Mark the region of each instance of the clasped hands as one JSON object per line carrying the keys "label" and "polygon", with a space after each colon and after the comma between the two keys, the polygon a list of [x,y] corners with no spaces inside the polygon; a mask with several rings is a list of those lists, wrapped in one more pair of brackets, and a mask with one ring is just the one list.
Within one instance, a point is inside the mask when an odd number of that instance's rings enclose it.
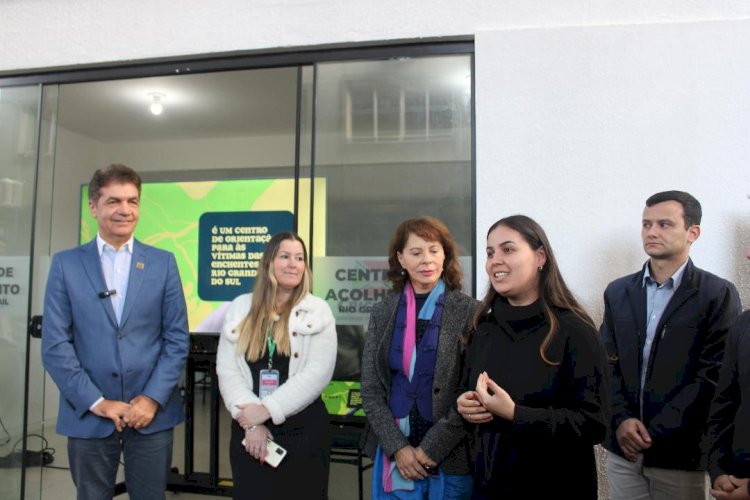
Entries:
{"label": "clasped hands", "polygon": [[139,395],[134,398],[128,403],[122,401],[112,400],[103,400],[93,408],[92,412],[99,417],[111,419],[119,433],[126,427],[130,427],[136,429],[141,429],[147,427],[153,419],[157,411],[159,406],[157,402],[151,398],[145,395]]}
{"label": "clasped hands", "polygon": [[427,478],[429,473],[426,467],[432,469],[437,468],[437,463],[426,454],[421,447],[413,447],[408,445],[398,449],[394,455],[396,462],[396,466],[402,476],[407,479],[414,480],[419,480]]}
{"label": "clasped hands", "polygon": [[243,443],[245,451],[263,464],[268,453],[267,446],[267,440],[273,440],[273,436],[269,429],[264,425],[257,425],[245,428],[245,437]]}
{"label": "clasped hands", "polygon": [[717,500],[745,500],[750,499],[750,492],[748,489],[748,483],[750,479],[746,478],[738,478],[732,475],[723,474],[717,477],[709,493]]}
{"label": "clasped hands", "polygon": [[493,381],[486,372],[482,372],[478,377],[475,390],[464,392],[457,400],[457,410],[467,422],[478,424],[490,422],[496,415],[506,420],[512,420],[515,412],[515,403],[507,392]]}
{"label": "clasped hands", "polygon": [[252,457],[258,460],[263,464],[267,455],[267,439],[273,439],[273,436],[268,428],[263,424],[270,418],[270,414],[263,404],[251,403],[244,403],[235,405],[241,412],[234,418],[245,431],[244,448]]}
{"label": "clasped hands", "polygon": [[241,412],[234,418],[242,428],[247,428],[263,424],[270,418],[270,414],[263,404],[253,403],[244,403],[235,405]]}

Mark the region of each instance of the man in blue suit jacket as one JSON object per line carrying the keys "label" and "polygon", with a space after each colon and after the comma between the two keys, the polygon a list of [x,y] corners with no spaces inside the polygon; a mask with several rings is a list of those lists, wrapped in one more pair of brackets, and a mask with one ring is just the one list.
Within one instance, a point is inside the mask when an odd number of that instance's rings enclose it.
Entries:
{"label": "man in blue suit jacket", "polygon": [[141,182],[138,173],[123,165],[112,165],[95,173],[89,185],[89,207],[98,224],[97,238],[83,246],[57,253],[52,259],[45,297],[42,339],[42,356],[45,367],[61,392],[57,432],[68,437],[68,452],[72,476],[79,499],[112,498],[120,454],[124,458],[126,486],[131,499],[163,499],[171,460],[173,428],[185,418],[178,385],[189,349],[185,300],[176,263],[173,254],[140,243],[132,237],[138,220]]}

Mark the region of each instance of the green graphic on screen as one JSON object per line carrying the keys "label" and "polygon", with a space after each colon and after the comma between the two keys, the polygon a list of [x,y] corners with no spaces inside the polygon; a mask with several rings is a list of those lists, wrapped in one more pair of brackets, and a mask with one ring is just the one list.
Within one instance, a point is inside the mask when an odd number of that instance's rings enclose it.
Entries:
{"label": "green graphic on screen", "polygon": [[[267,211],[294,211],[294,179],[256,179],[186,182],[153,182],[143,183],[142,188],[139,221],[134,237],[143,243],[172,252],[175,256],[183,285],[187,306],[190,331],[195,331],[224,302],[202,301],[198,295],[197,279],[198,271],[199,220],[202,214],[210,212]],[[326,236],[325,213],[326,187],[325,179],[315,179],[315,239],[312,250],[314,255],[324,256]],[[307,243],[310,215],[310,179],[299,179],[298,225],[300,235]],[[88,208],[88,187],[83,185],[81,200],[81,222],[80,243],[88,242],[96,236],[97,225]],[[237,293],[245,293],[251,290],[242,290]]]}

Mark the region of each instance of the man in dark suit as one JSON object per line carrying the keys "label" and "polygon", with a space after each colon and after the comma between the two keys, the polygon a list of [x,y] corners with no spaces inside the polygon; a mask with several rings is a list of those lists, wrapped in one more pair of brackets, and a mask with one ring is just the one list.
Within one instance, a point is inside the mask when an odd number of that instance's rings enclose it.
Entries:
{"label": "man in dark suit", "polygon": [[139,212],[141,180],[136,172],[124,165],[112,165],[95,173],[89,185],[89,207],[98,224],[97,238],[82,246],[61,252],[53,256],[46,289],[42,338],[42,356],[45,367],[60,390],[60,403],[57,424],[57,432],[68,437],[68,453],[71,471],[79,499],[112,498],[120,454],[124,458],[126,486],[131,499],[164,499],[167,473],[171,464],[173,429],[184,417],[178,385],[189,349],[185,300],[174,255],[143,244],[133,238]]}
{"label": "man in dark suit", "polygon": [[612,422],[609,439],[603,444],[609,450],[606,469],[611,500],[664,499],[704,500],[706,496],[706,477],[700,443],[718,376],[727,330],[741,309],[736,287],[729,282],[694,266],[689,256],[690,247],[700,236],[701,205],[691,194],[678,191],[656,193],[647,200],[642,219],[642,241],[649,259],[640,272],[612,281],[604,292],[605,314],[601,330],[611,363]]}
{"label": "man in dark suit", "polygon": [[[750,500],[750,310],[746,310],[734,323],[728,337],[718,385],[712,404],[704,445],[708,460],[708,469],[712,482],[711,495],[718,500]],[[750,260],[750,249],[745,256]]]}

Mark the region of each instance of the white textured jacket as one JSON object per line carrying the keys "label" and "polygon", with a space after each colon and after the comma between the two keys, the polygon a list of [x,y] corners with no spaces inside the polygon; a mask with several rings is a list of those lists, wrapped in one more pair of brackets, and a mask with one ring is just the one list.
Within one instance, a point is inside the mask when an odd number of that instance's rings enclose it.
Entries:
{"label": "white textured jacket", "polygon": [[272,394],[261,399],[254,393],[252,376],[244,354],[236,352],[240,324],[250,311],[252,294],[243,294],[234,299],[225,316],[218,347],[216,368],[221,394],[226,406],[234,419],[240,411],[235,405],[249,403],[263,404],[268,411],[274,424],[281,424],[290,416],[298,413],[318,398],[332,378],[337,354],[337,337],[334,318],[329,306],[321,299],[310,294],[306,296],[292,309],[288,325],[290,338],[291,354],[288,379]]}

